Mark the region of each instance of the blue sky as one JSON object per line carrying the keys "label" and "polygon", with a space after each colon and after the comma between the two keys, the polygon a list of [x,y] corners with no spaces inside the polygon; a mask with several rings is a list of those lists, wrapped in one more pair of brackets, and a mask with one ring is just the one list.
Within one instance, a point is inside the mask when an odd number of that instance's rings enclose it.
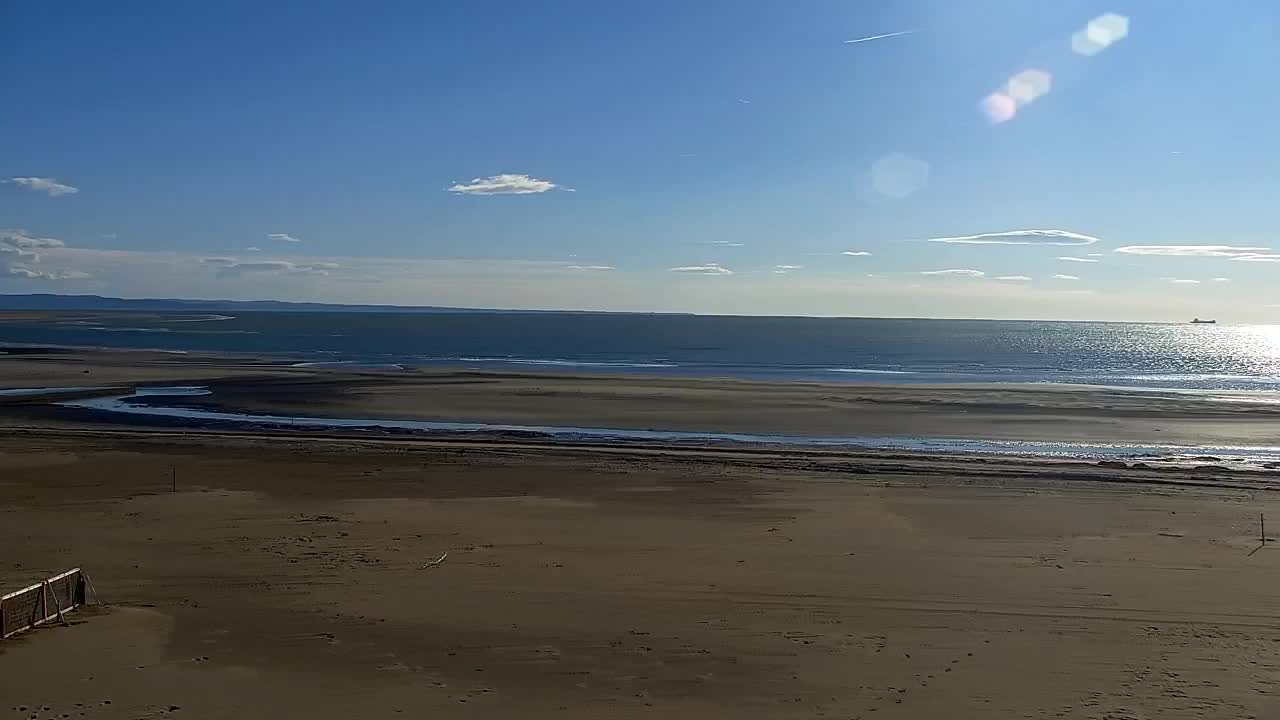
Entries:
{"label": "blue sky", "polygon": [[1280,313],[1278,198],[1280,149],[1273,137],[1280,9],[1257,3],[1059,2],[613,2],[418,3],[6,3],[0,7],[0,106],[0,291],[482,306],[783,314],[1180,320],[1193,314],[1264,323]]}

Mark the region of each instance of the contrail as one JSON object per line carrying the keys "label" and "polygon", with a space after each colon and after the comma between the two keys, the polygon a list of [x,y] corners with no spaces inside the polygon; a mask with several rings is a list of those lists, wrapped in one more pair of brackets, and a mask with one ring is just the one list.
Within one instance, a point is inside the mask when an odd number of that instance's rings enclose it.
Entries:
{"label": "contrail", "polygon": [[844,44],[852,44],[865,42],[894,37],[913,34],[919,32],[918,28],[913,30],[900,31],[891,33],[876,35],[854,39],[844,41]]}

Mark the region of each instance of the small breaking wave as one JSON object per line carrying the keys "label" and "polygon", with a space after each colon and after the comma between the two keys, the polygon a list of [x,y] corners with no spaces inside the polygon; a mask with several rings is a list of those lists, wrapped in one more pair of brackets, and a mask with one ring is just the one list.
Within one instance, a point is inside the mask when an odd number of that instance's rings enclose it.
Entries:
{"label": "small breaking wave", "polygon": [[203,315],[190,318],[186,318],[163,320],[159,322],[167,323],[183,323],[204,322],[223,321],[236,319],[235,316],[231,316],[212,314],[207,315]]}
{"label": "small breaking wave", "polygon": [[466,362],[499,363],[509,364],[564,367],[605,367],[628,368],[671,368],[680,367],[676,364],[661,362],[595,361],[582,361],[555,359],[529,359],[485,357],[457,357],[453,358],[431,358],[435,360]]}
{"label": "small breaking wave", "polygon": [[912,371],[875,369],[858,368],[826,368],[825,372],[856,374],[895,375],[914,375],[919,373]]}
{"label": "small breaking wave", "polygon": [[336,368],[365,369],[378,369],[401,370],[405,369],[402,365],[394,363],[367,363],[351,360],[343,361],[314,361],[293,363],[289,367],[298,368],[311,368],[315,369]]}

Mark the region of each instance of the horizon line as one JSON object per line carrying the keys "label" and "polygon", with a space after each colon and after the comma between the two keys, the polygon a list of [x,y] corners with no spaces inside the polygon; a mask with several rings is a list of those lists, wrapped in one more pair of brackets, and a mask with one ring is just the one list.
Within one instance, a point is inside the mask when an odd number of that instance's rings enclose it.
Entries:
{"label": "horizon line", "polygon": [[[664,310],[604,310],[561,308],[510,308],[438,305],[404,305],[377,303],[345,303],[264,299],[247,300],[190,298],[126,297],[85,294],[32,293],[0,293],[0,312],[61,312],[66,311],[139,312],[125,308],[77,307],[72,306],[43,308],[34,307],[14,308],[6,307],[5,298],[45,298],[90,299],[131,303],[221,303],[237,305],[272,304],[299,307],[316,307],[314,310],[297,309],[292,312],[332,312],[355,308],[373,308],[365,312],[377,312],[384,308],[388,311],[456,312],[465,313],[607,314],[616,315],[666,315],[673,316],[819,319],[957,321],[980,322],[1031,322],[1176,325],[1189,324],[1190,320],[1104,320],[1040,318],[930,317],[926,316],[769,314],[678,311]],[[199,312],[188,308],[176,307],[175,312]],[[271,312],[267,310],[251,309],[247,312]],[[1266,323],[1243,323],[1243,325],[1270,325]],[[1217,325],[1231,324],[1218,321]]]}

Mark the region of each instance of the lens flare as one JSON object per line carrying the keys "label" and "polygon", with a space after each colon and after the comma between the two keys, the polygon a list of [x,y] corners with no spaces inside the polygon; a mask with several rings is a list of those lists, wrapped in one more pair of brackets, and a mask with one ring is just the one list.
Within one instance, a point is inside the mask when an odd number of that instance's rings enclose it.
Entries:
{"label": "lens flare", "polygon": [[1016,100],[1003,92],[995,92],[984,98],[981,102],[981,109],[991,123],[998,124],[1009,121],[1016,115],[1018,104]]}
{"label": "lens flare", "polygon": [[905,198],[923,189],[928,184],[930,171],[929,163],[913,156],[901,153],[894,153],[885,156],[876,161],[872,167],[871,176],[872,184],[876,191],[890,198],[899,199]]}
{"label": "lens flare", "polygon": [[1092,56],[1096,55],[1127,36],[1129,29],[1129,18],[1115,13],[1106,13],[1093,19],[1082,29],[1073,34],[1071,38],[1071,47],[1074,52],[1086,56]]}

